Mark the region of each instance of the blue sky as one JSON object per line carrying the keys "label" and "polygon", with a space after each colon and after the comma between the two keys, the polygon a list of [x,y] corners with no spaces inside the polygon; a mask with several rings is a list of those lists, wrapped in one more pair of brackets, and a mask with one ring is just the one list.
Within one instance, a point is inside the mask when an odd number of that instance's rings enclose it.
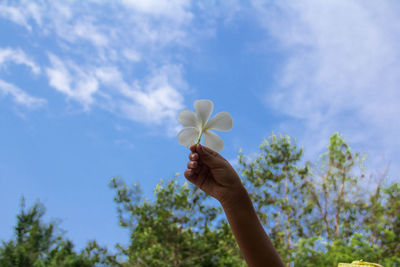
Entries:
{"label": "blue sky", "polygon": [[140,183],[146,195],[151,198],[153,188],[161,178],[167,179],[185,170],[188,150],[177,142],[176,135],[180,127],[177,121],[179,111],[186,108],[193,109],[193,102],[198,99],[211,99],[215,105],[214,112],[229,111],[235,124],[232,131],[220,134],[226,143],[222,155],[234,162],[239,148],[249,155],[257,152],[259,143],[273,132],[292,135],[305,149],[306,158],[312,160],[326,147],[329,136],[338,130],[355,150],[369,153],[368,165],[372,173],[379,173],[390,161],[390,179],[396,180],[400,162],[399,122],[400,98],[400,3],[396,1],[320,1],[316,0],[286,1],[251,0],[247,1],[131,0],[103,1],[27,1],[0,1],[0,203],[0,240],[11,238],[21,195],[30,203],[39,200],[46,205],[48,219],[60,219],[62,227],[79,248],[92,238],[109,247],[118,242],[127,243],[129,233],[119,228],[112,193],[107,184],[111,177],[119,176],[129,183]]}

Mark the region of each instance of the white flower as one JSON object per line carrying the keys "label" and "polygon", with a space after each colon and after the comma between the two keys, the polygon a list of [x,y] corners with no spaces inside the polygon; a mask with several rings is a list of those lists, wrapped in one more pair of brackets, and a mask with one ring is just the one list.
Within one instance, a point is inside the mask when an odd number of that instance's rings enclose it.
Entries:
{"label": "white flower", "polygon": [[221,112],[217,114],[209,120],[211,114],[213,110],[213,102],[209,100],[198,100],[194,102],[194,106],[196,113],[190,110],[184,110],[179,113],[178,119],[181,124],[186,127],[178,133],[178,140],[180,144],[190,147],[191,145],[199,143],[202,135],[204,132],[204,142],[205,146],[210,148],[217,152],[220,151],[224,148],[224,142],[219,136],[210,130],[227,131],[231,130],[233,125],[232,118],[228,112]]}

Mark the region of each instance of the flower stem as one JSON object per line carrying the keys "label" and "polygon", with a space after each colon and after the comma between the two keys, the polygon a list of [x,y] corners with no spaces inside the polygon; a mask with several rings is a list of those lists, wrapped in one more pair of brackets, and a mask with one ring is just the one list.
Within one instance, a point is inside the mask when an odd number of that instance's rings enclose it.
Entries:
{"label": "flower stem", "polygon": [[196,143],[196,145],[200,143],[202,135],[202,134],[201,132]]}

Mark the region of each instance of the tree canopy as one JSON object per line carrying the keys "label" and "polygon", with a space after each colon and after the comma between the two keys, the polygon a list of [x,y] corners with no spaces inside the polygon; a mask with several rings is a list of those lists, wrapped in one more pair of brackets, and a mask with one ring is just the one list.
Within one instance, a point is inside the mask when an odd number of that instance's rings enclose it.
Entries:
{"label": "tree canopy", "polygon": [[[239,152],[238,161],[238,170],[254,204],[257,213],[278,252],[287,266],[335,266],[339,263],[362,259],[366,261],[379,263],[384,266],[400,266],[400,187],[397,182],[385,186],[384,177],[376,177],[367,189],[364,185],[367,175],[363,167],[365,156],[353,151],[340,134],[335,134],[330,137],[328,148],[314,163],[303,158],[303,151],[292,137],[273,135],[262,142],[258,155],[247,156]],[[246,266],[220,206],[208,196],[176,175],[168,180],[162,180],[156,185],[154,200],[150,201],[144,196],[138,184],[128,185],[120,178],[112,178],[109,185],[114,192],[120,226],[129,230],[130,238],[128,247],[116,243],[117,252],[112,253],[92,240],[80,251],[76,251],[72,241],[66,238],[56,222],[44,222],[45,207],[39,202],[28,209],[22,200],[12,240],[0,243],[0,266],[202,266]]]}

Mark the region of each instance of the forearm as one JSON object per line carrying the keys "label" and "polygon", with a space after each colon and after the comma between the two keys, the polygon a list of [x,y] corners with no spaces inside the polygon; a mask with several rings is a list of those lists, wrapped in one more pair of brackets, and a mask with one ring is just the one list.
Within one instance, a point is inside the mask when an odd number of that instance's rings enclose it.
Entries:
{"label": "forearm", "polygon": [[273,267],[275,266],[279,267],[283,266],[279,256],[276,251],[263,228],[257,216],[247,191],[243,188],[232,200],[221,203],[236,240],[243,255],[248,265],[252,267],[259,266],[269,266]]}

